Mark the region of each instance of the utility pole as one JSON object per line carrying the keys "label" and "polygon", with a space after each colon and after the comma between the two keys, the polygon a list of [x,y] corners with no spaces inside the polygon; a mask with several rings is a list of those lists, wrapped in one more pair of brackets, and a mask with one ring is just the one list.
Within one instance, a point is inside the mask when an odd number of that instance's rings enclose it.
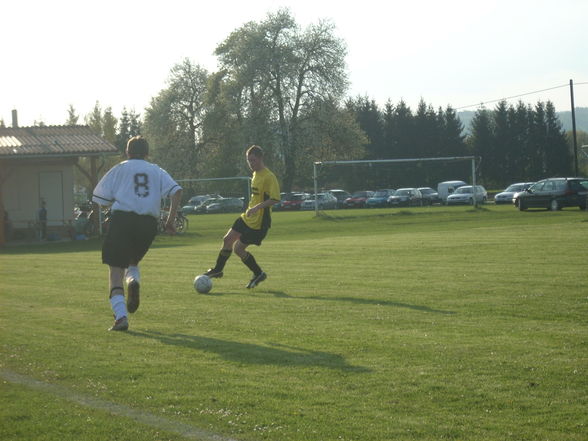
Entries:
{"label": "utility pole", "polygon": [[578,158],[577,145],[576,130],[575,109],[574,98],[573,85],[573,81],[571,78],[569,82],[570,86],[571,104],[572,126],[572,132],[574,152],[574,172],[575,172],[574,176],[579,176],[578,165]]}

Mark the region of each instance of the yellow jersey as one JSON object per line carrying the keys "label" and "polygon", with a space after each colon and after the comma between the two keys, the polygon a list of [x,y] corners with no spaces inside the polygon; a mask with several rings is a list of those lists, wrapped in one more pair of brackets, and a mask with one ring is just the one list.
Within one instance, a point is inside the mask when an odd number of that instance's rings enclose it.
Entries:
{"label": "yellow jersey", "polygon": [[[280,201],[280,188],[276,176],[266,167],[261,170],[254,172],[251,181],[251,197],[247,208],[252,208],[258,204],[269,199]],[[248,227],[258,230],[271,228],[271,206],[257,211],[252,217],[247,217],[246,213],[242,213],[241,217]]]}

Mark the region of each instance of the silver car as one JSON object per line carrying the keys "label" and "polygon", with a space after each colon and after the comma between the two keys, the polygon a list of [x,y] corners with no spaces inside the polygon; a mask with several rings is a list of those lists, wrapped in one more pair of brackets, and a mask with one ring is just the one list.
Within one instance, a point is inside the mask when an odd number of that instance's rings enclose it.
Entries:
{"label": "silver car", "polygon": [[[317,199],[318,209],[322,210],[331,209],[337,209],[337,198],[333,194],[329,192],[324,193],[317,193]],[[315,210],[315,204],[314,195],[311,195],[309,199],[304,200],[301,205],[301,210]]]}
{"label": "silver car", "polygon": [[480,185],[476,185],[475,192],[475,197],[474,194],[474,190],[473,186],[469,185],[465,185],[458,188],[452,194],[447,197],[447,205],[467,204],[474,205],[474,197],[476,202],[482,204],[486,202],[487,198],[487,192],[485,188]]}
{"label": "silver car", "polygon": [[494,197],[495,204],[512,204],[514,195],[518,192],[521,192],[529,188],[535,182],[522,182],[520,183],[514,183],[507,187],[503,192],[497,193]]}

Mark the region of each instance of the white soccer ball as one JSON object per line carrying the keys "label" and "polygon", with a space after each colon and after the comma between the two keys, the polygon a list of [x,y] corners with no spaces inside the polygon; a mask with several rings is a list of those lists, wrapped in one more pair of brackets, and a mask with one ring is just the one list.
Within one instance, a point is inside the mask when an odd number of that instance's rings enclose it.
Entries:
{"label": "white soccer ball", "polygon": [[208,276],[204,275],[198,275],[194,280],[194,286],[195,290],[199,293],[204,294],[208,293],[212,288],[212,281]]}

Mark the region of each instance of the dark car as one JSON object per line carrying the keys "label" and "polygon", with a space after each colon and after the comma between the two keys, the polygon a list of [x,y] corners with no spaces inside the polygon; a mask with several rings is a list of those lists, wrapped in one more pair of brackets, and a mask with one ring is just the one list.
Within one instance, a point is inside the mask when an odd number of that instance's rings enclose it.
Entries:
{"label": "dark car", "polygon": [[194,209],[193,213],[198,214],[204,214],[208,212],[207,209],[209,205],[216,203],[224,198],[221,197],[219,198],[211,198],[206,200],[199,205]]}
{"label": "dark car", "polygon": [[366,208],[385,207],[387,206],[388,197],[392,195],[396,191],[393,189],[380,189],[375,192],[373,196],[366,200]]}
{"label": "dark car", "polygon": [[335,196],[337,200],[337,208],[343,208],[344,204],[344,202],[347,198],[352,197],[350,193],[344,190],[338,189],[333,189],[328,191]]}
{"label": "dark car", "polygon": [[388,198],[388,205],[393,207],[406,206],[406,207],[413,206],[423,206],[423,200],[421,192],[416,188],[402,188],[395,191],[393,195]]}
{"label": "dark car", "polygon": [[423,205],[427,205],[440,204],[442,203],[442,200],[439,195],[437,191],[430,187],[421,187],[417,189],[421,192],[423,200]]}
{"label": "dark car", "polygon": [[518,206],[519,210],[523,211],[529,208],[543,208],[555,211],[563,208],[576,206],[582,209],[586,209],[588,197],[588,179],[584,178],[550,178],[539,181],[532,185],[526,190],[517,194],[514,203]]}
{"label": "dark car", "polygon": [[287,211],[300,210],[302,202],[310,197],[310,195],[306,193],[287,193],[282,199],[280,205],[280,209],[283,211]]}
{"label": "dark car", "polygon": [[357,191],[352,194],[349,198],[345,199],[343,206],[345,208],[364,208],[367,200],[368,199],[373,196],[374,192],[372,191]]}
{"label": "dark car", "polygon": [[206,209],[206,213],[220,213],[239,212],[243,212],[243,201],[238,198],[221,198],[207,205]]}
{"label": "dark car", "polygon": [[189,214],[195,213],[197,207],[207,200],[213,198],[220,198],[221,196],[217,194],[210,194],[206,195],[197,195],[192,197],[188,200],[187,205],[183,206],[181,210],[184,215]]}

